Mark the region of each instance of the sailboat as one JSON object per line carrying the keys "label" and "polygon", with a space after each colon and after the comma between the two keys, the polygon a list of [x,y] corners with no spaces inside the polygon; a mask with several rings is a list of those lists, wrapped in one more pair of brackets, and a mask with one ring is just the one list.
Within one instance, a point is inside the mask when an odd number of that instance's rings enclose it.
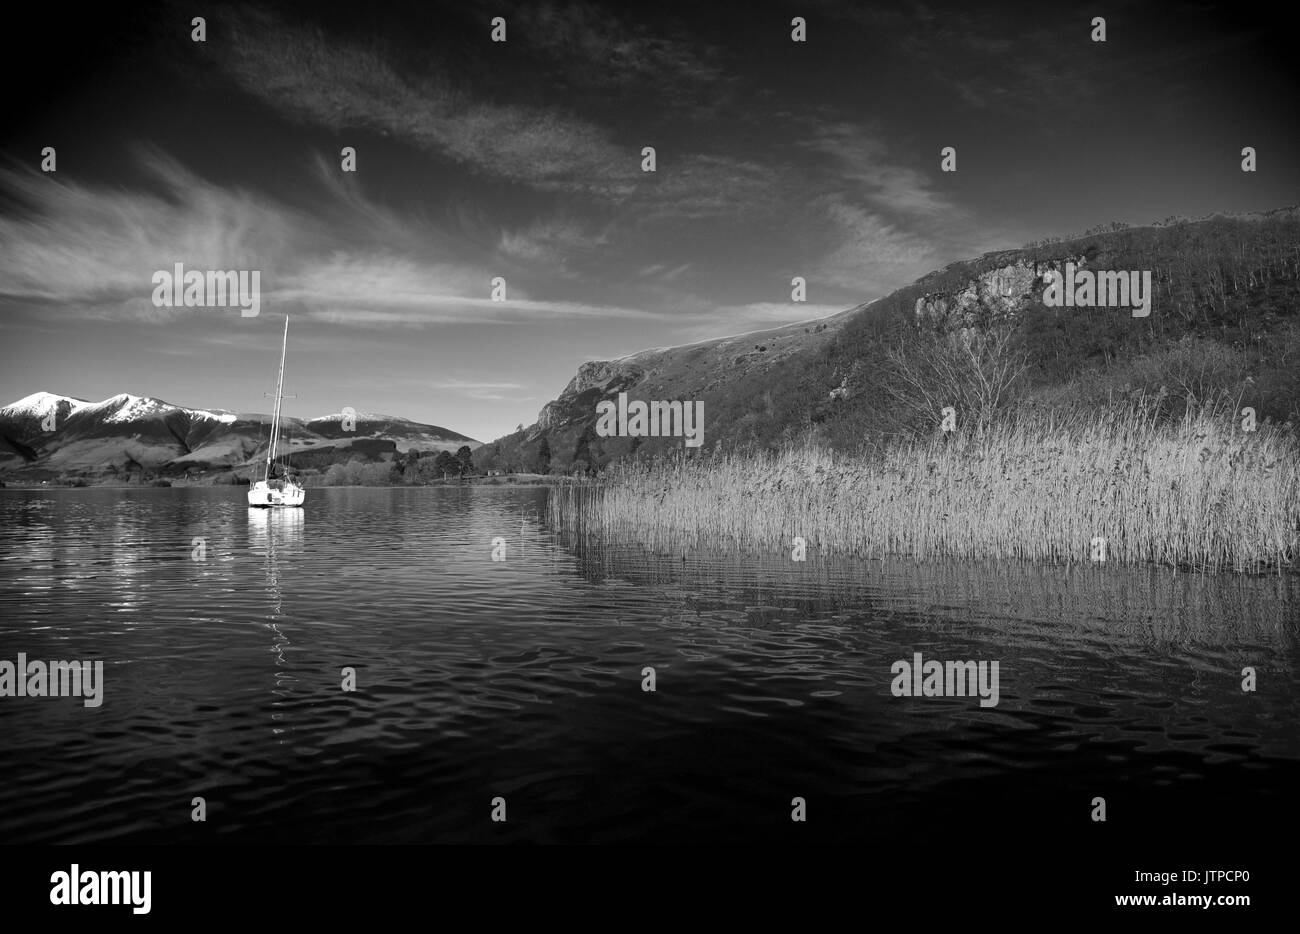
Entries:
{"label": "sailboat", "polygon": [[284,479],[274,479],[272,475],[279,438],[285,358],[287,351],[288,318],[286,314],[284,336],[274,406],[270,439],[263,479],[253,483],[247,494],[248,506],[263,508],[288,507],[301,507],[305,498],[305,489],[294,481],[286,469]]}

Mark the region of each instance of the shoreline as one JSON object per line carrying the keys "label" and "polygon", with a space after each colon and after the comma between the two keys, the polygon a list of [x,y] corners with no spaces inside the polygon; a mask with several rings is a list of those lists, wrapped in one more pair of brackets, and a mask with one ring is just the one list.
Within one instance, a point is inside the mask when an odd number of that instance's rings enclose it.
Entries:
{"label": "shoreline", "polygon": [[[414,489],[431,487],[486,486],[547,486],[576,482],[570,477],[555,475],[520,474],[491,477],[476,477],[415,484],[307,484],[305,488],[309,490],[356,488],[372,489]],[[15,482],[7,480],[0,482],[0,492],[7,490],[39,491],[62,490],[119,490],[186,489],[198,488],[205,489],[247,489],[251,484],[212,483],[176,481],[164,483],[87,483],[83,484],[65,483]]]}

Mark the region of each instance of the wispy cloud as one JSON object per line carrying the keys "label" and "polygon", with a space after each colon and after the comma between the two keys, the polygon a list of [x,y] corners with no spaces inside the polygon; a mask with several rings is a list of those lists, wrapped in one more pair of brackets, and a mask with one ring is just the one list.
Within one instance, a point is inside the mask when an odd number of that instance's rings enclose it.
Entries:
{"label": "wispy cloud", "polygon": [[260,271],[263,309],[285,309],[342,325],[411,327],[458,322],[493,323],[565,318],[656,319],[654,311],[538,297],[521,282],[507,283],[507,302],[491,300],[492,280],[500,272],[490,252],[480,262],[428,260],[426,251],[440,242],[434,230],[372,206],[357,191],[321,202],[321,212],[343,211],[354,223],[322,224],[317,215],[292,208],[268,196],[214,185],[157,151],[144,150],[139,160],[156,192],[91,186],[26,171],[0,170],[0,187],[23,207],[21,211],[1,216],[0,293],[12,304],[70,309],[88,317],[148,320],[215,312],[212,308],[154,308],[152,274],[181,262],[188,269]]}
{"label": "wispy cloud", "polygon": [[935,191],[929,177],[913,167],[900,164],[892,159],[879,131],[843,121],[816,123],[808,139],[795,145],[827,161],[822,172],[856,197],[878,209],[913,219],[928,219],[942,216],[950,220],[956,208],[951,199]]}
{"label": "wispy cloud", "polygon": [[837,244],[822,260],[813,273],[814,280],[846,288],[865,296],[876,297],[940,265],[939,245],[928,237],[899,226],[877,213],[834,196],[828,196],[823,202],[826,213],[838,233]]}
{"label": "wispy cloud", "polygon": [[[925,173],[890,148],[883,129],[827,110],[790,117],[790,143],[761,138],[708,151],[661,145],[656,174],[641,173],[639,147],[618,142],[613,129],[561,106],[487,98],[481,83],[449,77],[446,62],[401,53],[378,37],[342,38],[314,25],[240,7],[224,18],[207,51],[240,89],[294,119],[336,131],[367,127],[460,165],[462,170],[542,191],[521,198],[532,210],[506,213],[486,198],[432,220],[410,203],[395,207],[368,194],[369,178],[340,172],[334,155],[310,154],[307,193],[250,191],[209,181],[155,148],[142,151],[148,189],[105,188],[12,170],[0,177],[25,210],[0,217],[0,238],[17,246],[0,258],[0,293],[15,300],[78,307],[91,316],[153,320],[197,311],[151,307],[151,273],[180,261],[192,269],[260,269],[263,306],[354,328],[414,328],[455,323],[497,324],[536,320],[672,322],[687,330],[763,327],[811,316],[812,308],[742,300],[781,294],[773,266],[808,278],[811,298],[830,312],[895,287],[953,257],[953,250],[975,241],[966,212]],[[717,56],[707,45],[639,27],[632,19],[580,6],[545,4],[509,6],[513,39],[540,54],[614,66],[620,76],[661,76],[677,90],[727,82]],[[490,300],[494,277],[507,278],[508,302]]]}
{"label": "wispy cloud", "polygon": [[[666,31],[661,24],[654,29],[609,9],[581,0],[563,3],[529,0],[508,5],[508,19],[515,27],[515,36],[536,54],[553,62],[574,83],[622,92],[628,88],[652,85],[658,92],[671,87],[670,104],[695,105],[695,91],[709,90],[716,101],[720,96],[720,86],[726,82],[718,51],[696,35]],[[684,93],[689,100],[679,100]]]}
{"label": "wispy cloud", "polygon": [[810,160],[806,192],[809,238],[820,246],[802,267],[810,285],[839,287],[852,302],[878,297],[945,263],[992,245],[987,233],[955,195],[943,190],[936,182],[939,167],[938,152],[934,153],[932,175],[917,168],[916,159],[901,156],[886,141],[885,132],[875,125],[815,115],[804,119],[805,134],[794,146]]}
{"label": "wispy cloud", "polygon": [[[1042,133],[1056,133],[1056,123],[1078,121],[1091,103],[1105,100],[1141,76],[1162,73],[1168,90],[1182,84],[1188,69],[1213,57],[1228,54],[1250,40],[1256,27],[1249,17],[1238,17],[1231,28],[1212,38],[1200,38],[1161,47],[1153,39],[1173,26],[1202,19],[1210,9],[1200,0],[1175,0],[1157,7],[1134,0],[1118,0],[1065,17],[1008,14],[1006,8],[916,1],[892,5],[839,3],[834,0],[814,0],[827,16],[850,22],[875,34],[888,35],[895,51],[906,57],[917,73],[939,81],[971,108],[993,112],[1030,112],[1051,107],[1054,120],[1037,122]],[[1092,42],[1092,16],[1102,16],[1107,22],[1108,36],[1106,44]]]}
{"label": "wispy cloud", "polygon": [[319,27],[290,25],[264,13],[246,11],[233,21],[230,41],[221,45],[218,61],[247,92],[296,117],[335,130],[366,128],[391,133],[421,148],[443,155],[489,174],[542,189],[620,197],[632,194],[639,174],[639,158],[635,149],[616,145],[600,127],[553,107],[526,107],[480,101],[458,87],[452,79],[430,68],[422,73],[399,72],[382,50],[328,37]]}
{"label": "wispy cloud", "polygon": [[742,305],[729,305],[712,309],[705,319],[683,330],[685,339],[700,341],[742,334],[804,322],[809,322],[846,310],[846,305],[800,303],[761,302]]}
{"label": "wispy cloud", "polygon": [[[367,44],[331,36],[317,26],[287,24],[266,13],[246,11],[232,16],[230,41],[217,47],[217,61],[246,92],[295,118],[336,131],[369,129],[393,136],[427,152],[452,159],[475,172],[547,192],[585,195],[604,202],[624,204],[642,220],[667,217],[688,219],[740,210],[765,202],[774,177],[770,169],[749,160],[708,152],[662,152],[660,172],[646,174],[641,168],[643,142],[620,142],[608,128],[553,105],[490,100],[467,90],[464,83],[427,61],[420,69],[393,65],[395,56],[375,40]],[[695,82],[716,80],[716,70],[693,57],[686,42],[620,32],[616,24],[593,17],[583,25],[574,10],[551,7],[519,11],[541,31],[534,36],[518,23],[515,34],[554,53],[568,42],[576,44],[582,60],[619,59],[616,73],[630,80]],[[547,46],[547,35],[560,44]]]}
{"label": "wispy cloud", "polygon": [[484,401],[518,402],[531,401],[537,397],[532,394],[521,394],[527,387],[515,382],[498,382],[452,379],[448,379],[425,383],[426,388],[442,392],[449,392],[468,398]]}
{"label": "wispy cloud", "polygon": [[540,218],[527,225],[502,230],[497,245],[498,254],[503,258],[523,267],[543,267],[565,278],[577,278],[586,264],[595,259],[610,242],[608,228],[561,215]]}
{"label": "wispy cloud", "polygon": [[633,308],[625,308],[606,305],[589,305],[576,302],[515,300],[496,302],[489,299],[470,299],[453,296],[411,296],[409,306],[404,308],[395,303],[382,308],[356,308],[343,305],[321,305],[306,312],[308,317],[331,323],[364,328],[390,326],[420,327],[436,324],[466,323],[481,324],[507,324],[547,318],[584,319],[591,321],[626,320],[664,320],[664,314]]}
{"label": "wispy cloud", "polygon": [[674,282],[691,269],[694,264],[688,262],[672,266],[661,263],[655,263],[637,270],[636,275],[640,278],[648,278],[663,282]]}
{"label": "wispy cloud", "polygon": [[278,263],[289,240],[310,248],[318,239],[294,212],[239,189],[223,189],[204,183],[158,152],[145,151],[139,162],[166,194],[111,187],[93,187],[26,170],[0,169],[0,187],[21,206],[17,212],[0,215],[0,292],[10,297],[103,306],[126,303],[138,313],[150,313],[151,274],[181,260],[196,267],[219,269],[260,268]]}

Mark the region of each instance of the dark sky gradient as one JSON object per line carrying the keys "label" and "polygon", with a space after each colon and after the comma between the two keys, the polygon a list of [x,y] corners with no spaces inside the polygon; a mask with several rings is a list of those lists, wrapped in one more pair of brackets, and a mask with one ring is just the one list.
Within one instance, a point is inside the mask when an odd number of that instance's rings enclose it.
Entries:
{"label": "dark sky gradient", "polygon": [[[10,19],[5,60],[7,112],[0,144],[0,403],[43,389],[97,400],[124,390],[189,405],[262,411],[282,314],[292,315],[287,413],[307,417],[351,407],[417,418],[488,440],[530,421],[582,362],[817,317],[875,298],[955,259],[1110,222],[1269,209],[1300,202],[1297,83],[1285,20],[1242,3],[1106,3],[1074,6],[790,3],[612,5],[412,2],[149,5],[73,13],[54,5]],[[196,269],[260,269],[263,313],[254,319],[227,308],[154,309],[150,276],[179,262]],[[508,43],[489,42],[490,18],[508,18]],[[1243,145],[1258,148],[1260,172],[1239,171]],[[808,278],[808,304],[789,301],[793,275]],[[208,43],[190,42],[191,16],[208,18]],[[341,146],[358,149],[358,173],[339,171]],[[940,173],[939,149],[957,147],[958,172]],[[658,173],[640,172],[641,146],[657,147]],[[39,172],[40,149],[57,147],[58,173]],[[489,302],[490,279],[507,278],[509,302]],[[791,43],[789,20],[807,18],[809,42]],[[1106,16],[1108,42],[1090,41],[1091,17]]]}

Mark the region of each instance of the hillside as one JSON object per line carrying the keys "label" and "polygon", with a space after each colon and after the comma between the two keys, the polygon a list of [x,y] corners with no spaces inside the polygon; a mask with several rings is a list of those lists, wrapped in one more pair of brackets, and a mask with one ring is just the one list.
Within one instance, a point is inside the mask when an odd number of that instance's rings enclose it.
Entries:
{"label": "hillside", "polygon": [[[595,402],[627,390],[640,398],[660,400],[710,398],[726,395],[736,383],[749,379],[762,380],[764,376],[825,347],[859,309],[851,309],[828,318],[677,347],[648,350],[614,360],[584,364],[557,399],[544,406],[535,425],[476,452],[475,466],[542,472],[555,468],[568,472],[575,461],[595,466],[637,450],[641,444],[670,445],[656,439],[598,438],[595,433]],[[551,464],[548,451],[562,452]]]}
{"label": "hillside", "polygon": [[[40,391],[0,409],[0,473],[18,480],[50,479],[58,476],[124,480],[209,475],[237,471],[264,458],[268,437],[269,416],[183,407],[154,398],[120,394],[97,403]],[[360,413],[353,431],[344,431],[341,414],[308,420],[283,418],[283,432],[298,468],[323,468],[357,458],[366,461],[390,459],[403,452],[454,452],[462,446],[478,447],[480,442],[439,426],[427,425],[392,416]]]}
{"label": "hillside", "polygon": [[[1300,211],[1289,208],[1260,214],[1223,215],[1135,227],[1116,225],[1080,236],[996,251],[940,269],[881,299],[815,322],[585,364],[558,397],[544,407],[535,424],[475,451],[477,466],[563,472],[601,467],[632,454],[682,449],[681,439],[597,437],[595,403],[626,391],[629,399],[705,401],[705,446],[772,448],[805,436],[837,449],[852,449],[900,435],[933,433],[947,404],[969,417],[986,419],[1001,406],[1024,405],[1070,410],[1136,395],[1159,396],[1165,411],[1227,394],[1263,418],[1300,423]],[[1043,304],[1044,276],[1069,262],[1085,270],[1143,270],[1151,272],[1152,298],[1150,315],[1136,318],[1129,307],[1049,307]]]}

